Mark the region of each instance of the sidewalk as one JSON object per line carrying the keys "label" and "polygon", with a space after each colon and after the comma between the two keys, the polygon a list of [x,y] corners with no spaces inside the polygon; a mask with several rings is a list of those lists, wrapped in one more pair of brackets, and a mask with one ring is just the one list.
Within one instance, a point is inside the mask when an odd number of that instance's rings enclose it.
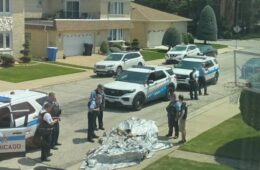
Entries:
{"label": "sidewalk", "polygon": [[[206,131],[214,127],[228,119],[236,115],[240,112],[238,106],[233,104],[229,103],[229,97],[225,97],[225,98],[219,100],[206,106],[205,106],[198,110],[189,114],[186,125],[187,136],[187,140],[190,140],[201,134]],[[124,170],[140,170],[148,166],[154,162],[167,155],[171,156],[175,155],[176,151],[179,147],[179,145],[176,145],[173,148],[157,152],[153,157],[149,159],[145,159],[141,164],[132,167],[124,168]],[[159,128],[161,137],[162,136],[163,136],[167,133],[168,129],[168,128],[167,124],[164,125],[160,127]],[[174,140],[173,142],[175,145],[177,141],[179,140]],[[174,139],[169,139],[172,140]]]}

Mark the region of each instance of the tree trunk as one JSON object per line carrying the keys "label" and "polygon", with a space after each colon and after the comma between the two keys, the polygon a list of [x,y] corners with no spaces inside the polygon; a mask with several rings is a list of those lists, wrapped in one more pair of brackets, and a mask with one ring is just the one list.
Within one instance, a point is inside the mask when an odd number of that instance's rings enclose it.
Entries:
{"label": "tree trunk", "polygon": [[207,43],[207,41],[205,39],[204,42],[205,46]]}

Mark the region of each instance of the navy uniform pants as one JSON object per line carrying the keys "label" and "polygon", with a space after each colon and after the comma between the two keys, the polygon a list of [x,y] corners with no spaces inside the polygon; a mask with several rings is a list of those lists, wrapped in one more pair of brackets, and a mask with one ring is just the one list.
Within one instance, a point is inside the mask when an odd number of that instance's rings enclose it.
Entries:
{"label": "navy uniform pants", "polygon": [[168,118],[168,129],[169,127],[168,134],[170,136],[172,136],[173,130],[173,126],[175,131],[175,136],[178,136],[179,134],[179,130],[178,121],[175,120],[175,118],[174,114],[170,113],[167,114]]}
{"label": "navy uniform pants", "polygon": [[97,113],[94,112],[88,112],[88,137],[86,138],[90,139],[94,138],[92,137],[95,136],[94,129],[95,131],[95,124],[96,118],[95,114]]}

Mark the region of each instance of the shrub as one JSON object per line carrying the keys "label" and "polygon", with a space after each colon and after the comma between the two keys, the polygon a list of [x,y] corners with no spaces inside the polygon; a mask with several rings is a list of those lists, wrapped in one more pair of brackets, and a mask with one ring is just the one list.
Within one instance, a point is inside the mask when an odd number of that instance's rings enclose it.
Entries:
{"label": "shrub", "polygon": [[188,42],[191,44],[194,44],[194,38],[192,34],[191,33],[187,33]]}
{"label": "shrub", "polygon": [[168,28],[164,34],[162,41],[162,45],[168,46],[169,48],[170,50],[170,48],[175,46],[176,45],[181,43],[181,35],[175,27],[172,27]]}
{"label": "shrub", "polygon": [[131,44],[133,50],[139,50],[140,48],[139,47],[139,43],[138,39],[135,38],[135,40],[134,38]]}
{"label": "shrub", "polygon": [[259,103],[260,99],[260,92],[252,89],[246,88],[242,90],[240,98],[240,109],[242,116],[244,122],[248,125],[252,127],[257,130],[260,130],[260,107]]}
{"label": "shrub", "polygon": [[111,42],[109,43],[109,47],[116,47],[120,49],[122,49],[122,44],[121,43]]}
{"label": "shrub", "polygon": [[109,49],[111,50],[109,51],[113,53],[114,52],[121,52],[121,49],[116,47],[110,47]]}
{"label": "shrub", "polygon": [[15,61],[13,56],[8,54],[0,54],[0,59],[2,63],[2,66],[5,67],[9,67],[14,65]]}
{"label": "shrub", "polygon": [[189,44],[188,35],[187,33],[183,33],[182,36],[182,40],[184,44]]}
{"label": "shrub", "polygon": [[30,45],[28,40],[25,40],[25,43],[23,45],[24,49],[19,52],[24,55],[23,56],[23,57],[20,58],[20,61],[25,63],[29,63],[31,60],[30,56],[29,58],[30,51],[29,47]]}
{"label": "shrub", "polygon": [[29,63],[31,60],[32,59],[28,56],[23,56],[25,57],[21,57],[20,60],[21,62],[25,63]]}
{"label": "shrub", "polygon": [[231,39],[233,37],[233,33],[230,31],[227,30],[223,32],[223,38],[226,39]]}
{"label": "shrub", "polygon": [[109,50],[109,47],[108,42],[104,41],[101,43],[100,50],[102,54],[107,54]]}

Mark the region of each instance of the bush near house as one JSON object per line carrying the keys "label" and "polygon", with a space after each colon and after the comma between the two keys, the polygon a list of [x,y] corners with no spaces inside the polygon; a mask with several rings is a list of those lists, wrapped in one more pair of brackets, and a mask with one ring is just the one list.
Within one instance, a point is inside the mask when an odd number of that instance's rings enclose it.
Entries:
{"label": "bush near house", "polygon": [[139,44],[139,40],[135,38],[135,40],[134,38],[131,44],[132,49],[135,50],[140,50]]}
{"label": "bush near house", "polygon": [[175,47],[174,46],[181,43],[181,36],[177,29],[175,27],[172,27],[168,28],[164,34],[162,41],[162,45],[168,46],[170,48],[168,49],[169,51],[171,47]]}
{"label": "bush near house", "polygon": [[194,44],[194,38],[192,34],[190,33],[183,33],[182,36],[182,40],[184,44]]}
{"label": "bush near house", "polygon": [[15,61],[14,57],[12,55],[6,54],[0,54],[0,60],[1,66],[6,67],[10,67],[14,65]]}
{"label": "bush near house", "polygon": [[109,45],[107,41],[103,41],[101,44],[100,48],[100,52],[103,54],[107,54],[109,50]]}
{"label": "bush near house", "polygon": [[29,47],[30,45],[28,40],[25,40],[25,43],[23,45],[24,49],[19,52],[24,56],[20,58],[20,61],[24,63],[29,63],[31,60],[30,56],[29,58],[30,51]]}
{"label": "bush near house", "polygon": [[246,88],[241,92],[240,101],[240,109],[242,116],[243,120],[247,125],[252,127],[257,130],[260,130],[260,107],[259,103],[260,99],[260,93],[259,91],[248,88]]}

